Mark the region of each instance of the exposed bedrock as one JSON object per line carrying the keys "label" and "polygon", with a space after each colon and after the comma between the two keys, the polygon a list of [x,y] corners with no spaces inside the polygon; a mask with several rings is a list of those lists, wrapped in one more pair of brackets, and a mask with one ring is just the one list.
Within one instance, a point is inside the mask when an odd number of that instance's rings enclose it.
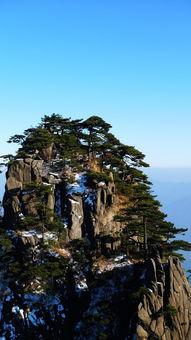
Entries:
{"label": "exposed bedrock", "polygon": [[74,184],[70,184],[67,176],[62,168],[56,171],[51,170],[56,160],[46,162],[41,159],[35,159],[36,156],[31,155],[23,159],[19,159],[9,166],[7,173],[6,189],[3,202],[4,208],[4,222],[8,225],[10,229],[17,229],[21,219],[28,215],[36,215],[37,211],[34,191],[29,192],[25,191],[25,184],[34,181],[48,185],[52,188],[46,199],[46,203],[48,208],[56,212],[59,218],[63,223],[63,228],[67,229],[69,239],[73,239],[80,238],[86,235],[91,239],[98,235],[109,235],[113,236],[120,228],[120,223],[113,220],[116,214],[117,204],[117,197],[115,194],[115,185],[113,181],[112,175],[110,175],[111,181],[97,183],[97,187],[93,189],[86,186],[86,183],[83,183],[83,190],[81,190],[80,176],[84,178],[84,173],[78,174],[70,170],[73,176],[79,176]]}
{"label": "exposed bedrock", "polygon": [[138,316],[137,333],[138,339],[146,340],[153,336],[153,339],[170,340],[178,340],[182,339],[187,340],[191,339],[191,327],[190,323],[191,317],[191,290],[183,269],[182,268],[178,259],[174,257],[170,257],[167,264],[162,265],[159,256],[154,259],[152,259],[146,264],[145,275],[146,283],[150,290],[143,298],[142,302],[138,306]]}

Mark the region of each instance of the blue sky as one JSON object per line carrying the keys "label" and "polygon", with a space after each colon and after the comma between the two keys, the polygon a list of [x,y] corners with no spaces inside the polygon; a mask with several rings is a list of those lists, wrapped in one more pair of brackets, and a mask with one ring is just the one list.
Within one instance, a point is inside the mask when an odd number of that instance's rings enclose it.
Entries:
{"label": "blue sky", "polygon": [[38,123],[44,114],[58,113],[75,118],[85,118],[91,115],[99,115],[113,125],[113,131],[124,143],[135,146],[148,156],[146,160],[154,167],[191,167],[190,147],[191,143],[191,102],[190,98],[191,90],[191,24],[190,15],[191,5],[190,1],[164,0],[117,0],[78,1],[38,0],[1,0],[0,5],[0,110],[1,117],[0,132],[0,154],[13,152],[14,147],[5,143],[10,136]]}

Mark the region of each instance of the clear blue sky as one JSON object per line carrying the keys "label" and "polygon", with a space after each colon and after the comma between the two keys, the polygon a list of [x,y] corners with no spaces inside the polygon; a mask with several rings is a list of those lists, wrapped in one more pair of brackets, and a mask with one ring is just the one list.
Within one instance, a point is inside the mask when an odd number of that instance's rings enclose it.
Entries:
{"label": "clear blue sky", "polygon": [[4,143],[10,136],[38,123],[44,114],[58,113],[67,116],[85,118],[91,115],[99,115],[113,125],[113,131],[124,143],[135,146],[147,155],[147,161],[154,167],[191,167],[191,41],[191,2],[183,0],[98,0],[94,1],[34,0],[0,0],[0,111],[1,115],[0,134],[0,154],[10,153],[13,149],[11,145]]}

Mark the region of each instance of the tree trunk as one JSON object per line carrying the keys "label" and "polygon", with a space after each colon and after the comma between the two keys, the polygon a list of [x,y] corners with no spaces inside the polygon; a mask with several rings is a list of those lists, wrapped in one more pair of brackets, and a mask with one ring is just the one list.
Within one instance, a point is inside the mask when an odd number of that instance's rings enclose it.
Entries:
{"label": "tree trunk", "polygon": [[147,217],[143,218],[144,228],[144,249],[146,253],[148,249],[148,245],[147,236],[148,238],[147,231],[147,218],[145,218]]}

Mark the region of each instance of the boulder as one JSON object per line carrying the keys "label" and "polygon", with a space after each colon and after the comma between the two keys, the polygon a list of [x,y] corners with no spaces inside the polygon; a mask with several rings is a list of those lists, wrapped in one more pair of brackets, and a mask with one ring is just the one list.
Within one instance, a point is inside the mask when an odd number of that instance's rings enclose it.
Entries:
{"label": "boulder", "polygon": [[71,240],[75,239],[83,237],[82,236],[82,226],[84,218],[83,204],[82,197],[77,195],[72,195],[68,198],[69,220],[69,226],[68,224],[69,232],[69,237]]}

